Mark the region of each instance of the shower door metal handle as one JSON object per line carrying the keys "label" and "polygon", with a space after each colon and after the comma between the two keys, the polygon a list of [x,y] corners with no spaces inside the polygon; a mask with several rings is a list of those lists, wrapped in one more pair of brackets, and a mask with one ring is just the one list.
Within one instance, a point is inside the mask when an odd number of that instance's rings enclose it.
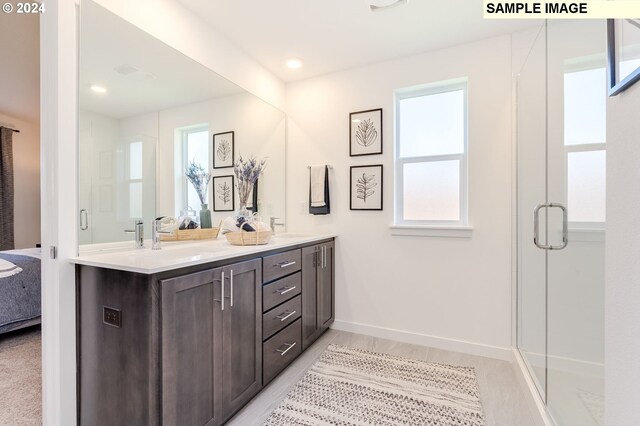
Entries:
{"label": "shower door metal handle", "polygon": [[561,250],[565,248],[568,244],[568,215],[567,208],[563,204],[557,203],[549,203],[548,206],[550,208],[560,208],[562,211],[563,217],[562,240],[562,244],[557,246],[550,245],[548,250]]}
{"label": "shower door metal handle", "polygon": [[80,212],[80,229],[83,230],[83,231],[88,229],[88,213],[86,209],[81,209]]}
{"label": "shower door metal handle", "polygon": [[[546,203],[544,204],[540,204],[534,208],[534,244],[539,248],[545,250],[563,250],[568,244],[568,215],[566,207],[559,203]],[[539,211],[544,208],[558,208],[562,209],[563,217],[562,244],[556,246],[547,244],[545,245],[539,243]]]}

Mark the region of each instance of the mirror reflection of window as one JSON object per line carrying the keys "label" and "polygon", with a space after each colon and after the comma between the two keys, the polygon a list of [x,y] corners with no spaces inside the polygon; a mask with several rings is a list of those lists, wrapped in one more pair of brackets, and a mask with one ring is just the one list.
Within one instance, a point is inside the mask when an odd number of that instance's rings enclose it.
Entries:
{"label": "mirror reflection of window", "polygon": [[131,219],[142,218],[143,214],[142,204],[143,198],[143,144],[140,140],[129,144],[129,216]]}
{"label": "mirror reflection of window", "polygon": [[[209,159],[209,130],[205,127],[193,129],[183,131],[183,171],[192,160],[198,163],[206,170],[210,170]],[[183,172],[183,178],[186,189],[185,193],[187,198],[184,201],[184,206],[197,211],[201,209],[201,202],[192,184],[188,182]]]}
{"label": "mirror reflection of window", "polygon": [[604,228],[605,216],[606,154],[606,68],[595,68],[564,73],[564,143],[565,147],[568,217],[575,227],[586,228]]}

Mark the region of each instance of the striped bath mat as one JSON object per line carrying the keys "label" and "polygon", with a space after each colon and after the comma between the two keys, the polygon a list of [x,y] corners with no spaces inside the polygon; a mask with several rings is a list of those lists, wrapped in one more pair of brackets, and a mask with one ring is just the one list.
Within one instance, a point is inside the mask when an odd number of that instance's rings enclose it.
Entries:
{"label": "striped bath mat", "polygon": [[461,367],[432,363],[334,345],[330,345],[327,349],[275,410],[265,424],[271,426],[298,425],[396,425],[481,426],[485,424],[474,368]]}

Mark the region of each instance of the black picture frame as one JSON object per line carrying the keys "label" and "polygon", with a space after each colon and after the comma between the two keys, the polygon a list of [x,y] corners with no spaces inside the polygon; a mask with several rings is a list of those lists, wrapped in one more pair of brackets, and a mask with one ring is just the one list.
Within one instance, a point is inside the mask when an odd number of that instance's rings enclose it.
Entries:
{"label": "black picture frame", "polygon": [[[383,186],[384,182],[383,167],[382,163],[373,165],[350,166],[350,210],[367,211],[383,211]],[[373,172],[374,180],[369,181],[369,185],[376,184],[367,188],[367,182],[362,182],[360,174],[361,169],[363,174],[362,178],[373,175],[367,175],[367,170]],[[367,202],[372,203],[367,206]]]}
{"label": "black picture frame", "polygon": [[618,59],[616,56],[617,47],[616,42],[616,29],[617,21],[626,21],[637,28],[640,32],[640,19],[607,19],[607,69],[608,89],[610,97],[615,96],[627,89],[640,80],[640,66],[619,81],[618,78]]}
{"label": "black picture frame", "polygon": [[[226,212],[235,210],[235,175],[226,175],[224,176],[213,176],[213,212]],[[227,184],[227,196],[231,198],[227,201],[222,198],[223,194],[219,191],[222,189],[217,186],[223,183],[222,181]]]}
{"label": "black picture frame", "polygon": [[[383,153],[383,112],[382,108],[360,111],[349,113],[349,153],[351,157],[371,155],[379,155]],[[369,127],[362,129],[365,123],[370,123]],[[365,135],[361,136],[362,131]]]}
{"label": "black picture frame", "polygon": [[234,166],[235,157],[234,156],[234,144],[235,131],[228,131],[221,133],[217,133],[212,136],[213,168],[216,169],[229,168]]}

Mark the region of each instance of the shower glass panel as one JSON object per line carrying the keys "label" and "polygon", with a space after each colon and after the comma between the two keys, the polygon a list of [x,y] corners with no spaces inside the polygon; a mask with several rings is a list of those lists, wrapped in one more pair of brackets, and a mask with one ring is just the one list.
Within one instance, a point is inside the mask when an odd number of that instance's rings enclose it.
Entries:
{"label": "shower glass panel", "polygon": [[[606,33],[604,21],[549,21],[536,36],[517,77],[518,258],[518,348],[556,425],[594,426],[603,424],[604,273],[606,145]],[[534,244],[534,207],[545,204],[540,210],[537,240],[539,247]]]}
{"label": "shower glass panel", "polygon": [[[518,243],[518,347],[542,398],[546,399],[546,340],[547,326],[546,251],[538,249],[533,243],[533,213],[535,206],[546,201],[546,31],[544,27],[531,34],[535,37],[532,48],[525,54],[526,59],[517,76],[517,143]],[[546,210],[541,210],[540,223],[545,223]],[[544,227],[541,232],[546,235]]]}
{"label": "shower glass panel", "polygon": [[[603,394],[604,330],[604,282],[606,123],[607,82],[606,77],[606,21],[594,20],[579,21],[549,21],[547,27],[547,79],[548,83],[547,138],[547,171],[548,201],[562,203],[568,208],[568,246],[562,250],[548,252],[547,265],[547,404],[550,412],[558,425],[594,426],[603,424],[604,403]],[[547,223],[550,241],[559,241],[563,223],[554,210]]]}

